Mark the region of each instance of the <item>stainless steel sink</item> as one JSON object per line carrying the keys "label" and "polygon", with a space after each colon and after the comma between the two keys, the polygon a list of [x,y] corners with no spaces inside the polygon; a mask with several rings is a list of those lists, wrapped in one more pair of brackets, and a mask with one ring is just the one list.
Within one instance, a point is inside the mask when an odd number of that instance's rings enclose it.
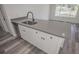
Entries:
{"label": "stainless steel sink", "polygon": [[34,25],[38,23],[37,22],[29,21],[24,21],[26,22],[22,22],[22,23],[30,25]]}

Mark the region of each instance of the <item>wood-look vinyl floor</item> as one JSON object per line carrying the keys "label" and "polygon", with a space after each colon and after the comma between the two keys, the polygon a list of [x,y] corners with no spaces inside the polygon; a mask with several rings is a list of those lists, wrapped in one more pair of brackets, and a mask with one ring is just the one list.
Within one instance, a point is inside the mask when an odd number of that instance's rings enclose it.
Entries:
{"label": "wood-look vinyl floor", "polygon": [[[12,35],[8,34],[2,38],[0,38],[0,44],[1,42],[0,47],[0,53],[3,54],[47,54],[45,52],[37,48],[28,42],[24,40],[21,38],[14,38]],[[5,41],[6,41],[6,42],[5,43]],[[2,44],[2,42],[3,42],[3,43]]]}

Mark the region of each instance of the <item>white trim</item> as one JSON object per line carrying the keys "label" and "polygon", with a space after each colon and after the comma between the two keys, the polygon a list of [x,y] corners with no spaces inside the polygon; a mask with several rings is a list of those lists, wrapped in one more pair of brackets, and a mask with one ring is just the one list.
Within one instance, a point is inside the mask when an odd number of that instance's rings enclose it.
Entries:
{"label": "white trim", "polygon": [[5,20],[8,30],[9,33],[16,37],[17,36],[15,32],[15,30],[12,23],[11,22],[11,21],[6,12],[6,9],[4,5],[1,5],[2,10],[3,14],[3,15],[5,18]]}
{"label": "white trim", "polygon": [[0,17],[1,25],[4,31],[8,32],[8,29],[6,24],[2,15],[1,8],[0,11]]}

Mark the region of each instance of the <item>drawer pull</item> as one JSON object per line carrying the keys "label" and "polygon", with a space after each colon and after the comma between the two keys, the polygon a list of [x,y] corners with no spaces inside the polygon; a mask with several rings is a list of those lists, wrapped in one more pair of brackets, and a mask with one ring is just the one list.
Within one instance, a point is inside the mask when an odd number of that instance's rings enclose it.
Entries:
{"label": "drawer pull", "polygon": [[45,40],[45,38],[43,37],[40,38],[43,40]]}

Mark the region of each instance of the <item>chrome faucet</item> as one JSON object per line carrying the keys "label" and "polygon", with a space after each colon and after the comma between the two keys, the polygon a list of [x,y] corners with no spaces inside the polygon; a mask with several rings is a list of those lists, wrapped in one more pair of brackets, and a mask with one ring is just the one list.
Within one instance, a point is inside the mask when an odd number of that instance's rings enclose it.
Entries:
{"label": "chrome faucet", "polygon": [[27,20],[30,13],[32,16],[32,21],[34,22],[35,21],[34,18],[33,14],[30,10],[27,14]]}

